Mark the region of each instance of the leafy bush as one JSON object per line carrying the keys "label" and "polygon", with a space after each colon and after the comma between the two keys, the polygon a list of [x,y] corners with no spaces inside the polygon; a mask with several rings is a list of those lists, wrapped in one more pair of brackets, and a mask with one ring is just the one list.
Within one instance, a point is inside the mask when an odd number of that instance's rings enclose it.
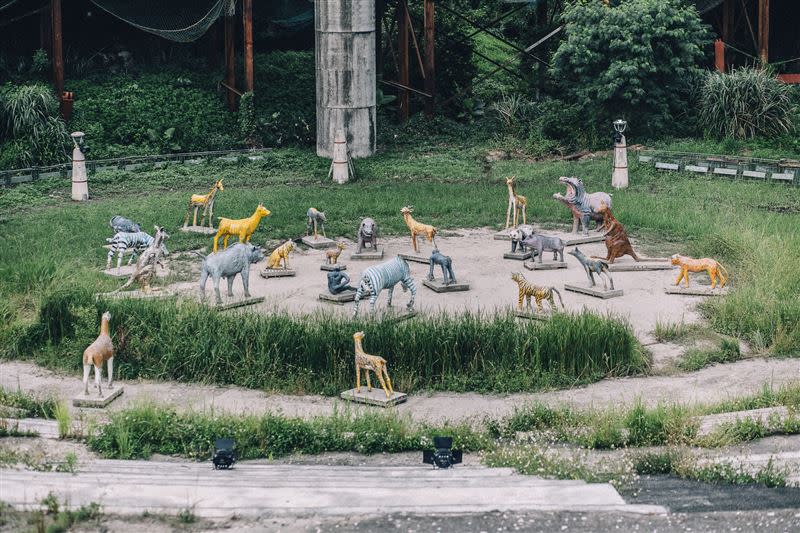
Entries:
{"label": "leafy bush", "polygon": [[66,149],[69,144],[69,137],[64,123],[59,114],[59,103],[51,89],[45,85],[36,84],[15,86],[8,84],[0,88],[0,142],[6,141],[0,149],[0,168],[21,167],[65,162],[69,159]]}
{"label": "leafy bush", "polygon": [[575,102],[580,111],[576,118],[579,124],[601,131],[610,129],[610,121],[621,116],[628,119],[633,131],[653,133],[670,131],[674,119],[682,114],[690,93],[689,81],[699,74],[698,61],[703,58],[703,47],[708,41],[708,34],[695,8],[680,0],[628,0],[612,8],[600,2],[574,2],[564,10],[565,36],[552,58],[552,76],[560,83],[565,101]]}
{"label": "leafy bush", "polygon": [[145,154],[226,149],[239,147],[235,116],[226,111],[222,100],[211,87],[213,82],[210,78],[196,77],[183,72],[162,72],[145,74],[137,78],[123,74],[70,81],[69,85],[75,93],[74,113],[69,125],[73,129],[83,131],[92,149],[92,157],[97,159]]}
{"label": "leafy bush", "polygon": [[316,91],[314,53],[313,51],[275,51],[265,54],[260,54],[255,57],[255,80],[256,88],[255,103],[258,133],[266,146],[297,145],[310,145],[315,141],[316,131]]}
{"label": "leafy bush", "polygon": [[709,133],[719,136],[730,137],[737,139],[748,139],[759,136],[768,137],[775,137],[794,131],[794,115],[796,109],[792,99],[792,87],[780,81],[768,69],[751,67],[735,68],[730,74],[711,71],[706,73],[699,87],[699,106],[701,123]]}

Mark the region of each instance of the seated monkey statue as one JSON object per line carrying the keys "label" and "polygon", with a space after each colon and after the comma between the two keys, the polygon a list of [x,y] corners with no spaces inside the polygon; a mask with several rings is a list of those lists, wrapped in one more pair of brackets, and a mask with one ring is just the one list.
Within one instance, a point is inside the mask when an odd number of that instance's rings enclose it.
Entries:
{"label": "seated monkey statue", "polygon": [[336,269],[327,273],[328,289],[330,293],[335,295],[348,290],[354,291],[357,289],[349,285],[350,281],[350,278],[347,273],[341,270],[338,266]]}

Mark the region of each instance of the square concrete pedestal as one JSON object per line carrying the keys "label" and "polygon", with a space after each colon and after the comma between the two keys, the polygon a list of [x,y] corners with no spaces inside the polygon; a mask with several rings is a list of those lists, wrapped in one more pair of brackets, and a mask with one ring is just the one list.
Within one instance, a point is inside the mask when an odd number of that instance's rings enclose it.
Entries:
{"label": "square concrete pedestal", "polygon": [[204,226],[187,226],[179,228],[181,232],[195,233],[207,235],[211,235],[216,234],[217,230],[216,229]]}
{"label": "square concrete pedestal", "polygon": [[332,248],[336,246],[336,242],[333,240],[326,237],[318,236],[316,239],[312,236],[306,236],[302,238],[302,243],[311,248],[316,249],[323,249]]}
{"label": "square concrete pedestal", "polygon": [[495,234],[494,233],[493,239],[496,240],[510,241],[512,240],[508,233],[512,228],[509,228],[509,230],[502,231]]}
{"label": "square concrete pedestal", "polygon": [[367,391],[366,386],[362,386],[360,392],[355,389],[351,389],[340,394],[340,398],[347,401],[382,407],[390,407],[405,402],[408,398],[407,394],[395,391],[388,399],[382,388],[378,387],[373,387],[372,391]]}
{"label": "square concrete pedestal", "polygon": [[594,286],[596,287],[569,284],[564,285],[565,290],[587,295],[603,299],[607,299],[622,296],[624,291],[620,289],[610,290],[605,290],[600,286]]}
{"label": "square concrete pedestal", "polygon": [[664,289],[666,294],[695,296],[722,296],[728,294],[728,288],[726,287],[721,289],[717,288],[713,289],[710,286],[684,287],[669,286]]}
{"label": "square concrete pedestal", "polygon": [[251,297],[247,298],[233,299],[231,301],[225,302],[224,300],[222,304],[216,304],[212,303],[208,305],[216,310],[221,311],[257,304],[265,301],[265,297]]}
{"label": "square concrete pedestal", "polygon": [[351,253],[350,258],[352,260],[378,260],[382,259],[384,255],[384,251],[380,246],[375,249],[369,248],[364,248],[361,253]]}
{"label": "square concrete pedestal", "polygon": [[412,262],[429,265],[429,256],[427,257],[421,255],[415,254],[399,254],[399,256],[407,261]]}
{"label": "square concrete pedestal", "polygon": [[347,270],[347,265],[345,264],[333,264],[335,265],[325,263],[325,264],[320,265],[320,270],[325,271]]}
{"label": "square concrete pedestal", "polygon": [[260,272],[260,276],[264,278],[270,278],[289,277],[296,276],[296,271],[291,269],[264,269]]}
{"label": "square concrete pedestal", "polygon": [[534,260],[526,261],[523,266],[527,269],[532,271],[539,270],[545,270],[566,269],[568,266],[566,262],[544,262],[540,263]]}
{"label": "square concrete pedestal", "polygon": [[605,238],[603,234],[596,235],[582,236],[577,236],[565,239],[564,240],[565,246],[571,246],[583,244],[599,242],[603,242]]}
{"label": "square concrete pedestal", "polygon": [[470,287],[468,283],[462,282],[458,282],[447,285],[443,284],[443,280],[436,279],[434,280],[424,280],[423,285],[437,293],[468,291]]}
{"label": "square concrete pedestal", "polygon": [[73,407],[94,408],[104,408],[116,398],[123,394],[124,387],[120,385],[116,385],[114,389],[109,389],[105,385],[102,390],[104,395],[98,396],[93,386],[93,374],[90,378],[89,395],[84,395],[82,392],[78,395],[73,397],[72,401]]}
{"label": "square concrete pedestal", "polygon": [[522,252],[516,251],[518,252],[508,252],[503,254],[503,258],[506,259],[524,261],[531,258],[532,256],[531,252]]}
{"label": "square concrete pedestal", "polygon": [[[349,302],[354,302],[356,293],[356,291],[345,291],[338,294],[331,294],[328,292],[319,294],[318,298],[323,301],[330,302],[335,304],[342,305]],[[368,293],[362,293],[362,300],[368,296]]]}

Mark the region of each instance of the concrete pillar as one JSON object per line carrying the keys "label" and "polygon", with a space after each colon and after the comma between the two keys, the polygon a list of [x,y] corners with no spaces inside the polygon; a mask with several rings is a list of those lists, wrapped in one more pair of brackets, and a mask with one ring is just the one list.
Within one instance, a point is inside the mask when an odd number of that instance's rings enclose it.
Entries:
{"label": "concrete pillar", "polygon": [[337,132],[334,143],[332,167],[331,170],[334,181],[339,184],[343,184],[349,181],[349,166],[348,153],[344,131],[341,130]]}
{"label": "concrete pillar", "polygon": [[72,158],[72,199],[76,201],[85,201],[89,199],[88,186],[88,180],[85,161],[85,157],[80,147],[84,136],[83,132],[75,132],[70,135],[73,138],[74,146]]}
{"label": "concrete pillar", "polygon": [[317,123],[317,155],[332,158],[335,137],[338,130],[343,130],[352,157],[367,157],[374,154],[376,138],[376,82],[375,59],[375,0],[315,0],[316,107]]}
{"label": "concrete pillar", "polygon": [[626,139],[624,135],[620,134],[614,146],[614,157],[612,179],[612,186],[617,189],[627,188],[629,184],[629,180],[627,154],[627,150]]}

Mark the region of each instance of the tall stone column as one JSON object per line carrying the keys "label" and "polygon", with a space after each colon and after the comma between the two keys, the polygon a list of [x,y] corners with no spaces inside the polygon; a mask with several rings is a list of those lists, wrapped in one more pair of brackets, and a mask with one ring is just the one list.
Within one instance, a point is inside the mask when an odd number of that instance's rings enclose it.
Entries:
{"label": "tall stone column", "polygon": [[376,139],[376,103],[375,0],[315,0],[316,117],[317,129],[317,155],[332,158],[336,131],[344,131],[351,157],[367,157],[374,154]]}

